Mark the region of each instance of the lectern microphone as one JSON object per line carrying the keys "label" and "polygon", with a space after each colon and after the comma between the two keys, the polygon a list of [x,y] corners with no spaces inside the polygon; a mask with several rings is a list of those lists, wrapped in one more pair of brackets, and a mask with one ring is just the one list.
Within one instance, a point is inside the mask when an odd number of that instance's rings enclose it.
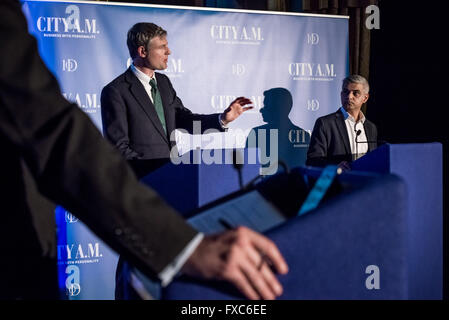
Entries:
{"label": "lectern microphone", "polygon": [[355,140],[356,146],[356,159],[358,159],[358,137],[361,133],[362,132],[359,128],[357,131],[356,127],[356,123],[354,126],[354,130],[356,134]]}

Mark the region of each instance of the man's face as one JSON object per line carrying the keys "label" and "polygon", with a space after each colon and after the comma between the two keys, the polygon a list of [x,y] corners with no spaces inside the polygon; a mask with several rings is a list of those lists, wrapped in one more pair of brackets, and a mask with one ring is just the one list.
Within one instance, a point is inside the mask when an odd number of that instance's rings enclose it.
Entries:
{"label": "man's face", "polygon": [[341,91],[341,102],[343,107],[347,110],[359,110],[364,103],[368,100],[369,94],[365,93],[363,84],[355,83],[349,83],[346,88]]}
{"label": "man's face", "polygon": [[145,59],[147,67],[153,70],[163,70],[167,68],[168,56],[172,53],[168,47],[168,42],[166,37],[156,37],[151,39],[149,45],[146,58]]}

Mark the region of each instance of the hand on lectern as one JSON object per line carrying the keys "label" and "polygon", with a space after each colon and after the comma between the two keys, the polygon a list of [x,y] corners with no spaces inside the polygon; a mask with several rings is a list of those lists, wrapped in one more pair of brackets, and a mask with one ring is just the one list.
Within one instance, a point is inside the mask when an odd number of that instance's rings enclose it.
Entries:
{"label": "hand on lectern", "polygon": [[214,235],[206,236],[184,265],[182,271],[186,274],[202,278],[228,281],[235,285],[248,299],[273,299],[282,294],[282,287],[274,274],[274,270],[282,275],[288,273],[288,267],[284,259],[276,246],[271,240],[256,232],[244,227],[238,227],[238,228]]}

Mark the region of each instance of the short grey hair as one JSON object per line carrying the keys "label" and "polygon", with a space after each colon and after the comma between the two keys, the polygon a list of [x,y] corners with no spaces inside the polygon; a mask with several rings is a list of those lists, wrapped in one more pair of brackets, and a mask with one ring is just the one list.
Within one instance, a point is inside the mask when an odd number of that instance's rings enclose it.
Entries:
{"label": "short grey hair", "polygon": [[342,86],[342,90],[346,89],[348,84],[351,83],[363,84],[364,90],[366,94],[369,93],[369,84],[368,82],[363,76],[354,74],[347,77],[343,80]]}
{"label": "short grey hair", "polygon": [[161,27],[153,23],[149,23],[141,22],[142,23],[137,23],[128,31],[127,36],[127,44],[130,55],[133,60],[137,55],[137,50],[140,46],[144,46],[148,50],[149,43],[153,38],[158,37],[165,37],[168,32]]}

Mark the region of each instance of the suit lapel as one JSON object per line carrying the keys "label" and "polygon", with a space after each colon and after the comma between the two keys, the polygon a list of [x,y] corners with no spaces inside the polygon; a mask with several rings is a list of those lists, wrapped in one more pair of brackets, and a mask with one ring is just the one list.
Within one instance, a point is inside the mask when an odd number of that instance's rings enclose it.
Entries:
{"label": "suit lapel", "polygon": [[372,145],[371,141],[374,141],[373,133],[371,129],[371,126],[367,125],[367,121],[365,121],[364,126],[364,128],[366,136],[368,143],[368,152],[370,152],[372,148],[373,149],[371,145]]}
{"label": "suit lapel", "polygon": [[140,106],[144,111],[153,124],[154,126],[164,139],[168,142],[168,139],[165,133],[161,123],[159,119],[155,108],[145,89],[142,84],[133,73],[131,69],[128,69],[125,76],[126,80],[130,83],[130,89],[131,93],[134,97]]}
{"label": "suit lapel", "polygon": [[349,142],[349,138],[346,127],[345,121],[341,112],[337,111],[335,114],[336,125],[339,132],[344,145],[345,150],[346,154],[351,154],[351,151]]}
{"label": "suit lapel", "polygon": [[175,129],[175,114],[174,110],[170,109],[169,96],[170,98],[170,90],[166,81],[163,81],[166,79],[163,79],[161,75],[155,72],[158,87],[161,97],[163,105],[165,119],[166,121],[166,125],[168,137],[170,140],[170,136],[171,132]]}

